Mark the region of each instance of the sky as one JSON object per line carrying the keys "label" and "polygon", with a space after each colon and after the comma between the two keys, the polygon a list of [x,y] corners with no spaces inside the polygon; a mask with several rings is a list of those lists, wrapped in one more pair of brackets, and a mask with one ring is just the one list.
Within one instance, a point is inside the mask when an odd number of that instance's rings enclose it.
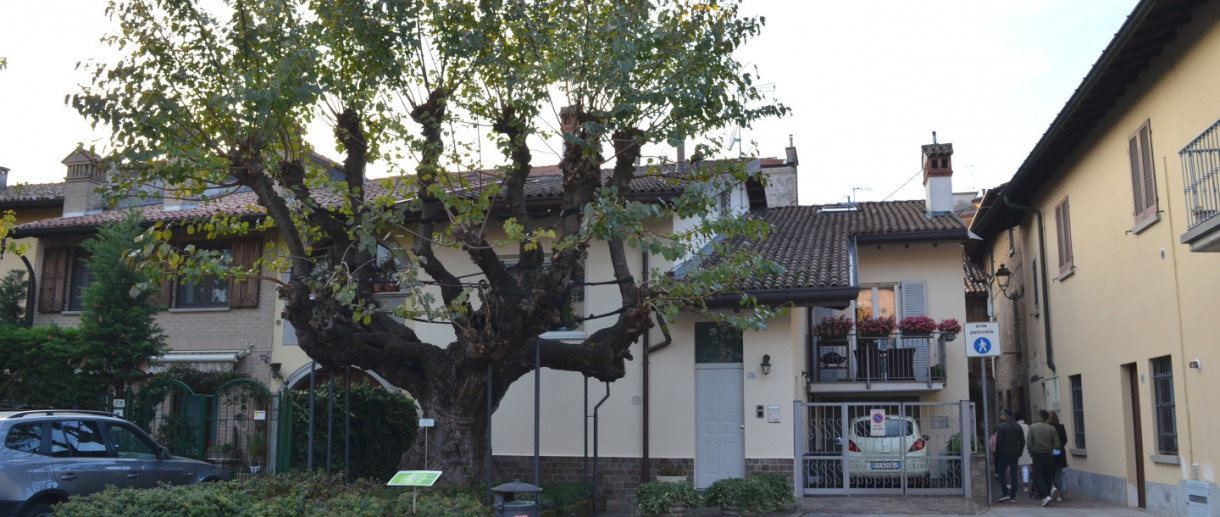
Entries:
{"label": "sky", "polygon": [[[738,132],[747,155],[783,157],[790,138],[799,155],[799,202],[805,205],[842,202],[923,198],[920,146],[936,140],[955,145],[953,187],[958,193],[993,187],[1009,180],[1136,5],[1136,0],[860,0],[841,2],[818,0],[744,0],[742,13],[766,17],[766,27],[737,55],[745,65],[761,74],[761,83],[774,86],[771,95],[792,110],[786,118],[761,120],[749,128],[725,128],[716,136],[728,142]],[[113,62],[118,54],[98,40],[114,28],[100,0],[42,0],[38,2],[0,1],[0,56],[8,59],[8,68],[0,71],[0,166],[10,168],[9,184],[62,181],[66,168],[60,163],[79,143],[104,149],[109,135],[94,129],[63,100],[90,79],[75,65],[90,58]],[[325,127],[310,127],[310,140],[324,154],[338,158]],[[558,162],[553,154],[537,156],[539,166]]]}

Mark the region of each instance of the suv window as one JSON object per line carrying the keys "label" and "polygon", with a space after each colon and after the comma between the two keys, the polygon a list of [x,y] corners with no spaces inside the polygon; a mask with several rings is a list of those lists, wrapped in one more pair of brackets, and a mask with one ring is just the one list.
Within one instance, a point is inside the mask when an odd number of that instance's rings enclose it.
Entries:
{"label": "suv window", "polygon": [[5,447],[17,451],[38,454],[40,453],[41,444],[43,432],[43,426],[41,422],[20,423],[11,427],[5,439]]}
{"label": "suv window", "polygon": [[83,421],[68,420],[51,422],[51,457],[108,457],[107,449],[96,421]]}
{"label": "suv window", "polygon": [[117,456],[120,458],[157,459],[157,449],[131,428],[122,424],[111,422],[106,426],[116,450]]}

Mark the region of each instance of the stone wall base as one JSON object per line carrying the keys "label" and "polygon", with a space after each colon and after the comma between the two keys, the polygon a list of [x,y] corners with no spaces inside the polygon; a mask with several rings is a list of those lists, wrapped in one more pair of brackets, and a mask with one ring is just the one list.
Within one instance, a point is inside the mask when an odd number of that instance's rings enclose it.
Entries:
{"label": "stone wall base", "polygon": [[[642,460],[638,457],[599,457],[596,465],[599,497],[609,500],[632,500],[635,490],[641,483]],[[539,460],[541,481],[584,482],[586,474],[584,457],[568,457],[542,456]],[[527,482],[533,481],[533,456],[508,456],[498,455],[493,458],[493,482],[505,482],[517,479]],[[747,476],[757,472],[777,472],[785,475],[792,484],[794,475],[793,460],[786,458],[745,458],[745,472]],[[648,462],[649,474],[647,481],[653,481],[663,462],[668,462],[686,472],[688,479],[693,481],[694,463],[693,458],[650,458]],[[591,457],[588,463],[588,477],[593,478],[594,463]]]}

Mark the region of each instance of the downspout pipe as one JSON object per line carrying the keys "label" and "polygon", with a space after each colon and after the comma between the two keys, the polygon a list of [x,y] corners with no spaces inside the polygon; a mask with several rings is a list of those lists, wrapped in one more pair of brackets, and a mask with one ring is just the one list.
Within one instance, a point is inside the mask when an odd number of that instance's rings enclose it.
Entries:
{"label": "downspout pipe", "polygon": [[24,319],[27,327],[33,327],[34,310],[36,287],[36,283],[34,270],[30,262],[26,256],[23,254],[19,255],[25,266],[28,274],[27,291],[27,296]]}
{"label": "downspout pipe", "polygon": [[1036,215],[1039,235],[1039,253],[1041,264],[1041,294],[1043,310],[1043,318],[1046,360],[1046,364],[1053,372],[1057,373],[1054,361],[1053,342],[1051,328],[1051,309],[1049,305],[1048,281],[1046,251],[1045,225],[1042,212],[1035,208],[1011,202],[1006,194],[1002,198],[1006,207],[1027,213]]}

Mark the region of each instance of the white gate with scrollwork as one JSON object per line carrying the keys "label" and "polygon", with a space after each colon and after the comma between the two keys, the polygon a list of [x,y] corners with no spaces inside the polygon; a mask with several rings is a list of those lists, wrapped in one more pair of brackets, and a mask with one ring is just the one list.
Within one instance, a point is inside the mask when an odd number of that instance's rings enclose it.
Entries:
{"label": "white gate with scrollwork", "polygon": [[803,495],[835,494],[958,494],[970,496],[970,444],[975,442],[971,420],[974,405],[968,401],[943,403],[859,402],[835,403],[794,403],[796,434],[796,486]]}

